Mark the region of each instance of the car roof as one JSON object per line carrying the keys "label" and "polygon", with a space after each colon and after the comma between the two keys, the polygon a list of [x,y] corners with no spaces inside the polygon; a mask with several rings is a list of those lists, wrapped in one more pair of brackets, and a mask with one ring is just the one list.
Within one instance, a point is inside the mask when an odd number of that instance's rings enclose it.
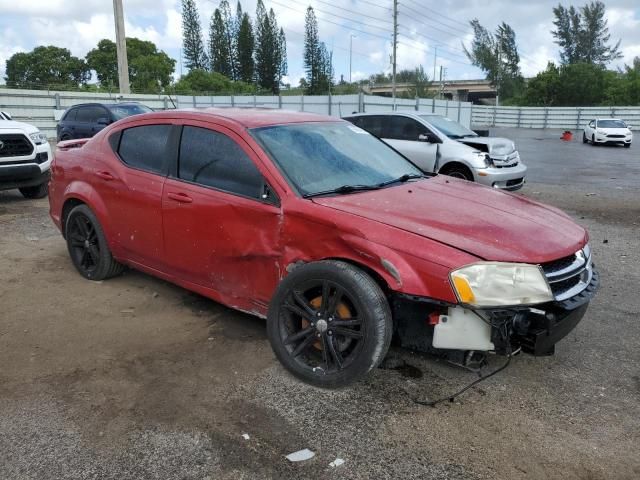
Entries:
{"label": "car roof", "polygon": [[419,112],[418,113],[414,112],[394,111],[396,112],[381,112],[361,113],[357,113],[346,115],[344,115],[344,118],[360,117],[371,116],[395,116],[414,117],[418,117],[423,114]]}
{"label": "car roof", "polygon": [[295,123],[316,122],[341,122],[342,120],[336,117],[305,112],[300,112],[276,109],[263,108],[259,108],[209,107],[211,108],[190,108],[160,111],[138,115],[133,117],[129,117],[132,121],[153,118],[180,118],[191,119],[222,118],[236,123],[246,128],[255,128]]}
{"label": "car roof", "polygon": [[625,121],[623,120],[618,118],[602,117],[600,118],[596,118],[595,120],[597,121],[604,120]]}
{"label": "car roof", "polygon": [[79,107],[96,106],[100,106],[109,108],[112,107],[134,105],[144,105],[139,102],[130,101],[132,102],[107,103],[95,102],[76,104],[71,106],[67,108],[69,110],[73,108]]}

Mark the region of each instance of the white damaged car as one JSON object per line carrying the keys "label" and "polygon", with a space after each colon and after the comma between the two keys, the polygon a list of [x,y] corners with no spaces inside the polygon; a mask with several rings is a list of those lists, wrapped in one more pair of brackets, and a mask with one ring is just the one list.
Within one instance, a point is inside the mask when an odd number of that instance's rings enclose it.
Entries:
{"label": "white damaged car", "polygon": [[52,157],[52,151],[46,136],[35,126],[25,123],[13,121],[11,115],[6,112],[0,112],[0,190],[19,189],[23,196],[27,198],[42,198],[47,195]]}
{"label": "white damaged car", "polygon": [[604,144],[621,144],[630,149],[632,143],[633,135],[630,128],[623,120],[609,118],[593,119],[584,127],[583,136],[583,143],[589,142],[593,145]]}

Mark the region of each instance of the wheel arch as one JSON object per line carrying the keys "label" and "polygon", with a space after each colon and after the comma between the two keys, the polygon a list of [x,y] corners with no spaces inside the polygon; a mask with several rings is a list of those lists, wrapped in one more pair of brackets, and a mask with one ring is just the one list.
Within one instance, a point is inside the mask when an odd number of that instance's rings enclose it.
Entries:
{"label": "wheel arch", "polygon": [[84,182],[77,181],[69,184],[64,192],[61,214],[61,228],[63,236],[65,235],[67,214],[77,205],[84,204],[95,214],[100,224],[108,243],[110,250],[114,250],[114,244],[110,226],[108,220],[107,210],[103,201],[92,186]]}
{"label": "wheel arch", "polygon": [[460,168],[466,170],[469,174],[471,178],[475,180],[475,176],[471,167],[465,162],[461,160],[451,160],[446,163],[439,168],[438,173],[445,175],[450,171],[455,168]]}

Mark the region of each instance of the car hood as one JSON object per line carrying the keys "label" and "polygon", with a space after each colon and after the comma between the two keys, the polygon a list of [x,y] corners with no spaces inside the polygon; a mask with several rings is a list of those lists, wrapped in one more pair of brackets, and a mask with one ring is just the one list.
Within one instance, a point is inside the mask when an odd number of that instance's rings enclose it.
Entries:
{"label": "car hood", "polygon": [[597,131],[601,131],[605,133],[606,134],[619,134],[626,135],[632,132],[631,131],[631,130],[627,128],[605,128],[599,127],[598,126]]}
{"label": "car hood", "polygon": [[515,151],[515,146],[514,142],[506,138],[494,137],[471,137],[459,139],[457,141],[476,149],[492,154],[501,155],[509,155]]}
{"label": "car hood", "polygon": [[313,199],[315,203],[397,228],[451,246],[485,260],[531,263],[543,263],[570,255],[581,249],[587,241],[587,232],[561,211],[520,196],[503,192],[476,184],[443,176],[432,178],[384,189],[330,197],[317,197]]}
{"label": "car hood", "polygon": [[28,134],[34,133],[38,131],[38,128],[32,125],[26,123],[14,121],[0,120],[0,130],[20,130],[25,133]]}

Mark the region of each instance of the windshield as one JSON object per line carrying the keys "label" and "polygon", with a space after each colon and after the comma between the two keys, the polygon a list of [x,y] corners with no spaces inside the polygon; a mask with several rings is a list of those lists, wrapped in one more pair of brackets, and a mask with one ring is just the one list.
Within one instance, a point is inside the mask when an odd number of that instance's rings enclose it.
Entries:
{"label": "windshield", "polygon": [[117,120],[130,116],[140,114],[152,112],[153,110],[143,105],[131,104],[129,105],[113,105],[109,107],[110,110],[113,114]]}
{"label": "windshield", "polygon": [[448,118],[437,115],[421,115],[419,116],[425,120],[450,138],[455,139],[467,137],[475,137],[479,136],[471,130],[458,123]]}
{"label": "windshield", "polygon": [[251,131],[254,136],[264,147],[289,180],[305,196],[323,193],[347,193],[355,189],[344,188],[355,186],[359,189],[380,188],[384,182],[405,181],[410,178],[422,176],[421,172],[412,164],[385,144],[362,129],[344,122],[345,123],[318,123],[296,124],[258,128]]}
{"label": "windshield", "polygon": [[598,128],[627,128],[627,126],[624,121],[618,120],[598,120],[597,125]]}

